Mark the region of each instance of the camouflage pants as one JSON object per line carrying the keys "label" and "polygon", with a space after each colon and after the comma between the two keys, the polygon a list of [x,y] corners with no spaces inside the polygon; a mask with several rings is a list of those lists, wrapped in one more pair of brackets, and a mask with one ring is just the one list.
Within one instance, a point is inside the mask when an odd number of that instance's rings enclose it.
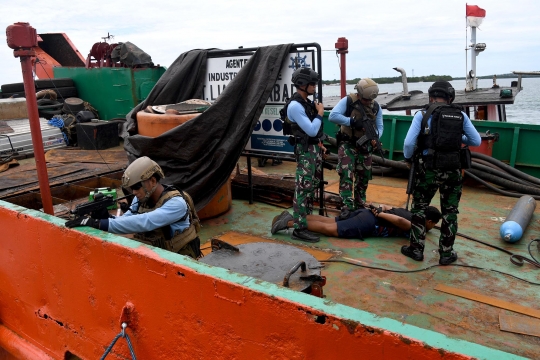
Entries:
{"label": "camouflage pants", "polygon": [[[366,200],[366,194],[368,183],[372,178],[372,160],[371,151],[367,152],[362,152],[358,150],[356,146],[346,142],[342,142],[338,149],[338,158],[337,171],[340,177],[339,193],[343,203],[350,211],[362,208]],[[361,169],[357,169],[358,165]]]}
{"label": "camouflage pants", "polygon": [[308,146],[307,151],[303,151],[297,146],[295,150],[297,164],[295,182],[295,192],[293,201],[294,219],[294,229],[307,229],[307,221],[306,216],[312,213],[315,191],[318,187],[322,169],[322,155],[318,144],[313,144]]}
{"label": "camouflage pants", "polygon": [[439,249],[443,252],[448,252],[452,250],[458,228],[457,215],[459,213],[458,208],[462,192],[462,175],[460,169],[450,170],[426,169],[421,159],[416,173],[415,186],[413,193],[412,213],[411,246],[419,248],[423,251],[424,249],[426,233],[426,223],[425,212],[437,190],[440,192],[440,200],[442,217],[442,221],[439,242]]}

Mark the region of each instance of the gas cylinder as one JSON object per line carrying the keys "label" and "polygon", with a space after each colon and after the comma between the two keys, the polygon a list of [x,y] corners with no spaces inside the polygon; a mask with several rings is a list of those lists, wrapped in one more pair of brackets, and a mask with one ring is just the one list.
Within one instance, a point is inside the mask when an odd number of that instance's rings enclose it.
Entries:
{"label": "gas cylinder", "polygon": [[525,195],[520,198],[507,217],[505,222],[500,226],[500,236],[506,241],[512,243],[517,242],[522,236],[526,228],[530,221],[536,206],[536,202],[534,198],[528,195]]}

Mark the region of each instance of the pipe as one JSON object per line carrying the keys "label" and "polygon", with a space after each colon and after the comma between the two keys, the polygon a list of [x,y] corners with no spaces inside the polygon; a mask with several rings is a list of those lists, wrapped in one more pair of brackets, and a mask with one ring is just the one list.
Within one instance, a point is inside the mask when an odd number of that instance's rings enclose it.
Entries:
{"label": "pipe", "polygon": [[531,196],[525,195],[520,198],[507,217],[505,222],[500,226],[500,236],[506,241],[512,243],[516,242],[521,239],[524,232],[530,221],[536,207],[536,201]]}
{"label": "pipe", "polygon": [[12,331],[4,325],[0,325],[0,348],[5,350],[15,358],[19,359],[52,360],[53,358],[41,350]]}
{"label": "pipe", "polygon": [[403,93],[402,98],[405,100],[409,100],[411,96],[410,95],[408,92],[408,88],[406,72],[403,68],[399,67],[394,67],[393,69],[401,73],[402,75]]}
{"label": "pipe", "polygon": [[33,146],[41,197],[45,213],[54,215],[54,213],[47,171],[42,137],[38,111],[32,67],[32,61],[36,56],[34,48],[37,46],[37,35],[36,30],[27,23],[20,22],[7,27],[6,31],[8,46],[14,50],[14,56],[20,58],[30,126],[32,142]]}
{"label": "pipe", "polygon": [[[492,185],[473,174],[468,170],[464,170],[465,174],[483,185],[492,190],[502,195],[510,197],[516,197],[514,198],[520,197],[527,194],[525,194],[515,193],[503,190],[496,187]],[[540,196],[531,195],[533,196],[530,196],[537,200],[540,200]]]}
{"label": "pipe", "polygon": [[478,170],[473,169],[469,169],[469,172],[490,182],[503,187],[507,189],[512,190],[519,192],[523,194],[527,194],[540,196],[540,188],[523,185],[507,180],[501,178],[496,175],[493,175],[488,173],[484,173]]}
{"label": "pipe", "polygon": [[527,174],[505,163],[487,155],[481,153],[475,152],[471,152],[471,156],[474,158],[477,158],[488,161],[498,166],[504,170],[515,176],[527,181],[535,184],[540,186],[540,179]]}
{"label": "pipe", "polygon": [[536,185],[530,183],[515,177],[505,172],[497,170],[489,166],[486,166],[481,164],[474,161],[473,161],[471,165],[472,165],[472,169],[478,170],[489,174],[495,175],[499,177],[507,180],[514,181],[522,185],[536,187]]}
{"label": "pipe", "polygon": [[340,37],[335,44],[336,52],[338,54],[340,54],[340,62],[341,66],[340,77],[341,99],[346,96],[346,55],[348,52],[348,40],[344,37]]}

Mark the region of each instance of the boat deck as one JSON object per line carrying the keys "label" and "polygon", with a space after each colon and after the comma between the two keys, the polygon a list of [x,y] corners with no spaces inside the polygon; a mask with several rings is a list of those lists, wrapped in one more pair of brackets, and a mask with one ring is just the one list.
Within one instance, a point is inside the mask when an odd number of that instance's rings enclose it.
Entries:
{"label": "boat deck", "polygon": [[[400,247],[409,243],[405,238],[369,238],[364,241],[322,237],[319,243],[309,244],[291,240],[290,233],[284,231],[272,236],[269,230],[272,218],[282,212],[284,208],[257,202],[250,205],[248,201],[234,199],[231,210],[217,218],[204,220],[201,236],[202,248],[208,248],[210,239],[226,232],[236,231],[301,247],[309,247],[333,252],[332,260],[346,260],[351,263],[326,262],[322,274],[328,279],[323,291],[326,299],[422,328],[437,331],[449,337],[476,343],[529,358],[537,358],[540,337],[503,331],[499,327],[499,316],[517,316],[516,324],[530,323],[529,329],[540,329],[540,319],[435,290],[438,284],[469,291],[481,296],[487,296],[538,312],[540,301],[540,269],[526,263],[521,267],[511,264],[509,255],[490,247],[458,236],[454,245],[459,257],[455,265],[443,267],[438,265],[438,230],[434,229],[427,235],[425,261],[418,263],[400,254]],[[484,188],[465,185],[460,205],[459,232],[485,242],[524,256],[529,256],[527,246],[532,239],[540,238],[540,208],[537,209],[522,239],[514,244],[505,243],[500,237],[498,229],[518,199],[496,195]],[[396,193],[405,195],[406,179],[374,177],[369,186],[377,191],[368,191],[368,201],[405,207],[405,200],[399,205],[400,197]],[[294,174],[294,162],[258,169],[254,160],[253,168],[269,173]],[[336,172],[325,171],[325,179],[329,181],[327,188],[336,188],[338,180]],[[534,256],[540,259],[540,254],[533,245]],[[439,207],[437,195],[432,204]],[[245,166],[245,160],[241,158],[240,167]]]}

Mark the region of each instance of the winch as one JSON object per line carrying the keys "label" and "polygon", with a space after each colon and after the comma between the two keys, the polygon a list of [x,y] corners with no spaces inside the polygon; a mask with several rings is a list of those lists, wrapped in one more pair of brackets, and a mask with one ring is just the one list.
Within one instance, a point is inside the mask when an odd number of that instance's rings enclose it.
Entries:
{"label": "winch", "polygon": [[211,239],[212,252],[204,257],[199,261],[207,264],[224,268],[239,273],[276,284],[319,297],[323,297],[323,287],[326,283],[326,278],[320,274],[323,265],[307,252],[294,246],[267,242],[258,242],[242,244],[235,246],[218,239]]}

